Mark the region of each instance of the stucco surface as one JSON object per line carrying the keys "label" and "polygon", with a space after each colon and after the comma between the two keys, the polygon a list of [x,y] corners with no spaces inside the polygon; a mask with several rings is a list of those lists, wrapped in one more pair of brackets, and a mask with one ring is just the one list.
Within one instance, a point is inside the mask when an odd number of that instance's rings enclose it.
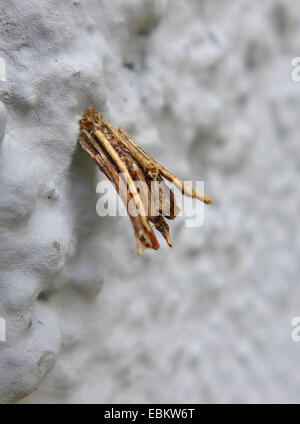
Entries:
{"label": "stucco surface", "polygon": [[[298,402],[300,395],[300,345],[291,340],[291,319],[300,315],[299,257],[300,167],[299,121],[300,85],[291,79],[291,58],[299,56],[300,10],[297,0],[168,0],[61,1],[56,0],[0,1],[0,55],[6,63],[6,81],[0,81],[0,313],[7,323],[7,341],[0,343],[0,401],[38,403],[113,402]],[[170,224],[174,246],[172,250],[163,244],[159,252],[148,251],[137,258],[133,232],[128,217],[99,217],[96,213],[96,183],[104,178],[77,144],[78,118],[88,106],[94,107],[115,125],[124,127],[149,153],[185,180],[204,180],[206,192],[214,198],[215,204],[205,208],[205,223],[200,228],[186,228],[183,217]]]}

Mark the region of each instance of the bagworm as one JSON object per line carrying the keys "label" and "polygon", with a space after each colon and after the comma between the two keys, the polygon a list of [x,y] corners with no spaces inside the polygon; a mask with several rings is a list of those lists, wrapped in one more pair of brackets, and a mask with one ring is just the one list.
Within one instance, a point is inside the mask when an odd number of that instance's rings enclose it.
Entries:
{"label": "bagworm", "polygon": [[168,245],[172,247],[169,231],[169,226],[165,219],[174,220],[180,211],[175,199],[174,193],[165,182],[164,178],[168,180],[181,190],[182,194],[202,201],[207,204],[213,203],[211,198],[201,193],[182,181],[162,166],[149,155],[121,128],[116,129],[104,120],[103,116],[90,107],[79,121],[80,129],[78,140],[82,147],[90,156],[114,186],[123,202],[133,225],[137,246],[137,254],[140,255],[145,248],[159,249],[160,245],[152,229],[158,230],[164,237]]}

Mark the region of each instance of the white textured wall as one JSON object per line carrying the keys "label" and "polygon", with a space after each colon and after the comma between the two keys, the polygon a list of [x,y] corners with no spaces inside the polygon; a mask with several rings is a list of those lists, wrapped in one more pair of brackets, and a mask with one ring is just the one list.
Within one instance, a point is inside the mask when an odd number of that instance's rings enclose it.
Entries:
{"label": "white textured wall", "polygon": [[[1,139],[7,114],[6,132],[0,148],[0,314],[7,322],[7,342],[0,342],[0,401],[6,403],[25,398],[22,402],[287,402],[300,400],[300,344],[292,342],[290,320],[300,314],[299,256],[300,168],[300,85],[291,80],[291,57],[300,56],[300,10],[298,0],[80,0],[10,0],[0,0],[0,55],[6,62],[6,81],[0,81],[0,126]],[[185,228],[182,218],[170,225],[175,247],[136,256],[134,235],[128,218],[101,218],[96,215],[96,183],[102,177],[86,154],[76,145],[77,119],[87,106],[94,106],[115,124],[125,127],[147,151],[184,179],[205,179],[207,192],[215,199],[215,205],[206,208],[205,226],[194,229]]]}

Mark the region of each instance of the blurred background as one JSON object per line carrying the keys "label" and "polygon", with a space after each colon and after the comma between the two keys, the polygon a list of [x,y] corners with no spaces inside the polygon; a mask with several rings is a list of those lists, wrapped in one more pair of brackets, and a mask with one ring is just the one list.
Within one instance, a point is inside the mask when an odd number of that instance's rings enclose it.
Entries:
{"label": "blurred background", "polygon": [[[122,0],[106,1],[86,0],[54,5],[68,12],[63,30],[74,40],[72,46],[62,42],[57,48],[58,66],[62,74],[70,62],[62,60],[71,51],[85,78],[73,86],[80,86],[81,100],[74,110],[74,116],[79,116],[86,106],[96,106],[113,125],[124,127],[147,152],[184,180],[204,180],[206,193],[214,199],[214,205],[206,206],[204,224],[198,228],[186,228],[184,217],[170,223],[173,249],[169,249],[162,240],[159,252],[147,251],[137,258],[134,236],[128,217],[97,217],[95,184],[104,178],[81,149],[73,151],[69,173],[70,195],[75,224],[76,249],[69,255],[63,270],[53,281],[39,302],[55,312],[60,324],[62,347],[56,363],[37,389],[22,401],[30,403],[74,402],[91,403],[187,402],[204,403],[298,402],[300,398],[300,343],[292,340],[292,319],[300,315],[299,255],[300,119],[300,82],[293,80],[292,58],[300,56],[300,10],[298,0],[166,0]],[[39,11],[41,20],[51,28],[52,20]],[[58,84],[68,84],[58,72]]]}

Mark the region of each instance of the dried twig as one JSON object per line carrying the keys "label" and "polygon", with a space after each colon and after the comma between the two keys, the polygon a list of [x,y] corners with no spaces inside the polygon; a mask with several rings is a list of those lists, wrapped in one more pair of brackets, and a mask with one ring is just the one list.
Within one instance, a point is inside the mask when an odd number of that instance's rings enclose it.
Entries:
{"label": "dried twig", "polygon": [[[171,248],[172,244],[169,235],[169,227],[164,218],[173,220],[180,211],[176,203],[174,194],[165,183],[162,177],[166,178],[182,191],[184,195],[199,199],[208,204],[213,203],[209,197],[195,190],[164,168],[150,156],[139,146],[134,141],[122,128],[116,129],[104,120],[103,116],[92,109],[88,109],[79,121],[80,127],[79,141],[84,150],[86,150],[102,171],[114,185],[126,208],[134,229],[137,243],[137,252],[139,256],[145,248],[159,249],[159,245],[149,221],[153,223],[155,227],[163,236]],[[136,214],[129,207],[132,199],[136,209]],[[121,190],[123,184],[126,189]]]}

